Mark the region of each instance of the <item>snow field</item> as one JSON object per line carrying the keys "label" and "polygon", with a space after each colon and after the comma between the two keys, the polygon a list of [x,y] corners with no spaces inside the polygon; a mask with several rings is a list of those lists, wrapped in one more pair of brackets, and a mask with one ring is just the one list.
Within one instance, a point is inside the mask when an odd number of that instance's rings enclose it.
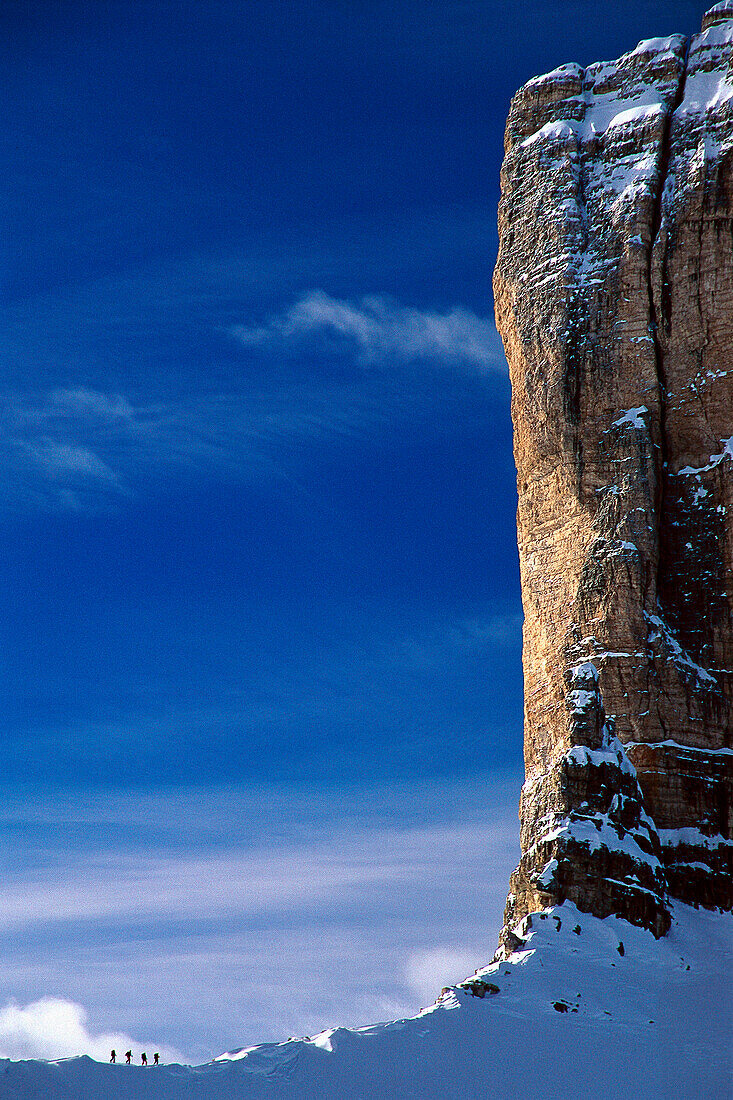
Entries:
{"label": "snow field", "polygon": [[701,1100],[732,1095],[733,1001],[730,978],[733,971],[733,917],[676,904],[671,932],[660,940],[618,918],[594,919],[567,903],[536,915],[519,927],[525,942],[508,960],[485,967],[463,983],[445,990],[434,1004],[413,1018],[354,1029],[333,1028],[311,1037],[245,1048],[202,1066],[125,1067],[79,1058],[56,1062],[0,1062],[0,1094],[4,1100],[238,1100],[251,1097],[296,1100],[444,1100],[517,1095],[529,1100],[566,1100],[569,1096],[624,1100],[632,1098]]}

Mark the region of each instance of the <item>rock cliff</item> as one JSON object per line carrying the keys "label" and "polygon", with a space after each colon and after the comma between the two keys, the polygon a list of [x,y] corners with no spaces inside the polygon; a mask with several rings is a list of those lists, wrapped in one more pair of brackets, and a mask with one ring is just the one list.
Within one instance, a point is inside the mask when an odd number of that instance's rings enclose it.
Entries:
{"label": "rock cliff", "polygon": [[504,942],[511,943],[511,927],[529,912],[567,899],[599,917],[614,912],[661,935],[669,925],[668,896],[709,907],[731,908],[733,753],[733,133],[733,0],[726,0],[706,13],[700,35],[647,40],[616,61],[563,67],[529,82],[512,100],[506,131],[499,223],[500,245],[494,280],[497,321],[510,367],[518,493],[518,534],[524,611],[525,739],[526,779],[520,801],[522,858],[510,884]]}

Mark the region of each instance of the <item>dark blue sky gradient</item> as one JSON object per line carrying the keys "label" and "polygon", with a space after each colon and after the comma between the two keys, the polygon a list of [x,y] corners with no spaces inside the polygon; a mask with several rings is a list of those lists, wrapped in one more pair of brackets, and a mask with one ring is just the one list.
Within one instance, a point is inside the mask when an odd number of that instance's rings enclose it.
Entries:
{"label": "dark blue sky gradient", "polygon": [[[351,219],[363,219],[364,227],[406,217],[414,225],[418,209],[451,208],[492,215],[498,191],[498,164],[509,97],[526,78],[563,60],[615,56],[639,38],[698,26],[700,3],[624,2],[604,8],[602,20],[592,3],[393,2],[305,2],[298,0],[204,3],[182,0],[148,3],[12,3],[5,5],[4,59],[12,78],[6,146],[10,176],[7,292],[10,300],[181,255],[182,251],[241,246],[311,232],[317,237],[345,231]],[[464,272],[445,273],[432,295],[438,298],[460,281]],[[487,298],[484,278],[464,304],[482,308]],[[362,272],[354,270],[351,279],[360,288]]]}
{"label": "dark blue sky gradient", "polygon": [[[696,3],[625,2],[602,9],[589,3],[384,2],[95,3],[10,3],[3,8],[3,63],[10,76],[3,149],[2,321],[7,352],[1,378],[11,438],[2,471],[3,770],[6,776],[64,784],[340,776],[426,772],[461,774],[518,760],[521,737],[520,638],[508,384],[501,371],[420,360],[394,369],[388,350],[359,364],[358,350],[323,334],[240,345],[232,328],[265,326],[313,289],[349,303],[375,293],[400,308],[446,313],[452,306],[489,317],[501,142],[509,97],[528,76],[569,60],[615,56],[642,37],[696,27],[702,8]],[[87,409],[73,421],[44,419],[59,390],[108,395],[176,422],[164,438],[127,438]],[[77,479],[58,463],[103,463]]]}
{"label": "dark blue sky gradient", "polygon": [[511,94],[528,78],[563,63],[615,58],[643,38],[697,30],[705,4],[685,0],[502,3],[491,0],[89,0],[4,0],[0,16],[4,106],[0,145],[0,819],[6,903],[1,923],[0,1003],[54,995],[85,1002],[93,1031],[121,1028],[201,1059],[248,1042],[410,1013],[491,956],[516,843],[522,736],[521,626],[508,377],[492,319],[491,287],[504,124]]}

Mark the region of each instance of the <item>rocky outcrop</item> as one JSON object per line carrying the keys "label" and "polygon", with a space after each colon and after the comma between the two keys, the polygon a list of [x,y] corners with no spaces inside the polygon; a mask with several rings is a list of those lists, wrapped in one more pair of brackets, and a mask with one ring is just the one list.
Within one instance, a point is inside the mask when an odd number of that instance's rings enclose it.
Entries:
{"label": "rocky outcrop", "polygon": [[564,66],[527,84],[513,99],[507,124],[499,219],[500,245],[494,280],[496,315],[510,368],[518,492],[518,533],[525,626],[524,640],[526,780],[520,802],[522,858],[511,882],[506,928],[533,910],[567,898],[599,916],[613,911],[660,934],[669,926],[667,895],[711,907],[731,907],[733,744],[733,2],[728,0],[707,12],[700,35],[649,40],[615,62]]}

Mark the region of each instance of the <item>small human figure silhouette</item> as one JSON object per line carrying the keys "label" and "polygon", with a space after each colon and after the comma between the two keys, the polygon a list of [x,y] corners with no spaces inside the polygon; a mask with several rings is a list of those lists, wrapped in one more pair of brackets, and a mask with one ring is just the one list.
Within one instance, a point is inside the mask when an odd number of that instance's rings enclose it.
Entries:
{"label": "small human figure silhouette", "polygon": [[154,1057],[153,1055],[154,1061],[153,1065],[158,1065],[159,1063],[159,1053],[154,1053]]}
{"label": "small human figure silhouette", "polygon": [[147,1066],[147,1056],[145,1052],[144,1051],[141,1055],[141,1063],[143,1066]]}
{"label": "small human figure silhouette", "polygon": [[126,1064],[131,1064],[131,1060],[132,1054],[131,1050],[128,1050],[125,1055],[126,1059]]}
{"label": "small human figure silhouette", "polygon": [[115,1063],[116,1061],[116,1051],[113,1049],[111,1049],[110,1063]]}

